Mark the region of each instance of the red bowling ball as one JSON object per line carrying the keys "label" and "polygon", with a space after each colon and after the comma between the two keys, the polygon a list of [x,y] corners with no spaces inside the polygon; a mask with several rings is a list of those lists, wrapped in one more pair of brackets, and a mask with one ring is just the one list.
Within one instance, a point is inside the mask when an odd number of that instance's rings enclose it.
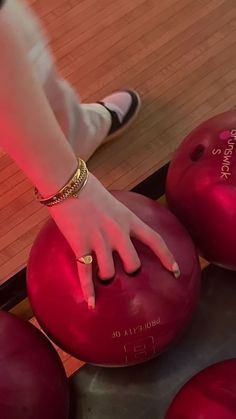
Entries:
{"label": "red bowling ball", "polygon": [[68,419],[69,411],[69,396],[67,378],[64,371],[63,366],[57,353],[47,338],[31,324],[16,317],[6,312],[0,311],[0,419]]}
{"label": "red bowling ball", "polygon": [[236,419],[236,359],[226,360],[209,367],[198,374],[187,383],[177,395],[167,413],[166,419]]}
{"label": "red bowling ball", "polygon": [[166,189],[167,200],[170,208],[187,228],[201,253],[208,261],[235,270],[236,268],[236,142],[236,109],[214,117],[203,123],[186,138],[179,147],[170,165],[167,178]]}
{"label": "red bowling ball", "polygon": [[126,275],[118,257],[114,254],[116,270],[116,276],[110,284],[104,285],[96,275],[96,263],[94,267],[94,281],[96,293],[96,310],[89,310],[82,296],[75,257],[70,247],[52,220],[48,222],[37,237],[32,249],[28,265],[28,293],[36,317],[47,334],[61,347],[74,356],[89,363],[107,366],[121,366],[137,364],[153,358],[168,347],[185,329],[190,322],[198,301],[201,275],[198,257],[191,239],[186,231],[173,214],[163,206],[143,196],[128,192],[117,192],[113,194],[142,219],[162,235],[180,265],[181,276],[178,280],[162,266],[158,258],[145,245],[133,240],[142,262],[142,270],[133,277]]}

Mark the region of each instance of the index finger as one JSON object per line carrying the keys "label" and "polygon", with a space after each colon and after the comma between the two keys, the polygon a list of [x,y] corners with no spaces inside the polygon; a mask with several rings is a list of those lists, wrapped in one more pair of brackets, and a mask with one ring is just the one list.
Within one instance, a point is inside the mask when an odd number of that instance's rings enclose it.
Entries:
{"label": "index finger", "polygon": [[95,291],[92,276],[92,264],[87,264],[87,265],[82,263],[77,260],[77,264],[79,277],[83,295],[85,299],[88,304],[88,308],[93,309],[95,308]]}

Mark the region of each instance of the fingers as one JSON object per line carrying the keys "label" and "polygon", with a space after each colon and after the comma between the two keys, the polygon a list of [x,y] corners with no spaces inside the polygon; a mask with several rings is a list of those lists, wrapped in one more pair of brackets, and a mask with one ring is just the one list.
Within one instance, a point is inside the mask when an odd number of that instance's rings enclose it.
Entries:
{"label": "fingers", "polygon": [[119,255],[123,262],[125,272],[129,274],[132,274],[139,270],[140,266],[141,268],[141,263],[139,257],[133,244],[129,236],[129,235],[125,236],[119,238],[118,246],[116,246],[116,249],[119,254]]}
{"label": "fingers", "polygon": [[[82,263],[77,260],[77,264],[79,277],[83,295],[85,299],[88,304],[88,308],[93,309],[95,308],[95,293],[93,281],[92,276],[92,264],[87,264],[87,265]],[[82,253],[84,254],[82,255],[89,254],[88,251],[87,253]]]}
{"label": "fingers", "polygon": [[[98,272],[100,280],[107,280],[113,278],[115,274],[115,270],[113,258],[112,251],[111,247],[105,242],[104,238],[98,236],[95,242],[94,251],[96,255],[98,266],[99,271]],[[83,295],[88,304],[88,308],[93,309],[95,308],[95,291],[93,281],[93,273],[92,264],[84,264],[78,261],[78,257],[93,253],[90,251],[83,251],[80,249],[79,251],[77,250],[76,254],[81,256],[77,256],[77,264],[79,277]]]}
{"label": "fingers", "polygon": [[101,240],[97,245],[96,255],[98,266],[98,275],[101,280],[108,280],[113,278],[115,274],[114,260],[113,259],[112,249],[107,243],[107,242]]}
{"label": "fingers", "polygon": [[180,270],[178,265],[174,258],[173,254],[171,253],[162,237],[151,228],[140,220],[137,218],[132,229],[132,235],[151,248],[153,252],[157,255],[162,263],[166,268],[168,270],[174,273],[174,275],[177,279],[180,275]]}
{"label": "fingers", "polygon": [[[99,278],[102,280],[107,280],[113,278],[115,275],[115,270],[113,256],[112,252],[113,248],[107,244],[109,243],[102,240],[96,243],[96,247],[95,251],[98,265],[99,273]],[[117,250],[123,262],[125,271],[129,274],[136,272],[141,266],[140,260],[131,240],[128,235],[119,238],[119,245],[116,250]],[[90,309],[95,309],[95,293],[92,274],[92,264],[83,264],[77,260],[77,264],[79,277],[82,290],[84,297],[87,302]],[[76,254],[78,254],[82,256],[90,254],[92,252],[80,252]]]}
{"label": "fingers", "polygon": [[[94,247],[94,251],[96,254],[99,272],[99,276],[101,280],[108,280],[114,277],[115,271],[113,256],[112,251],[116,249],[123,263],[125,272],[131,274],[139,270],[141,263],[139,257],[130,237],[130,234],[148,246],[155,253],[167,270],[172,271],[177,279],[180,275],[180,270],[178,265],[162,237],[151,228],[140,220],[139,218],[135,217],[132,221],[132,229],[130,229],[130,233],[124,234],[124,231],[120,231],[116,238],[116,243],[111,244],[101,236]],[[84,264],[77,261],[78,270],[82,291],[89,308],[95,308],[95,293],[92,275],[92,264]],[[90,253],[88,252],[76,253],[82,256]]]}

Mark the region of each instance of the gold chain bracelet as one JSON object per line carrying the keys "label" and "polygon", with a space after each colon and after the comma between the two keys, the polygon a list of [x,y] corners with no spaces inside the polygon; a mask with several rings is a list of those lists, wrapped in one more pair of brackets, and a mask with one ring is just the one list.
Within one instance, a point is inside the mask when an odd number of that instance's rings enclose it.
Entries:
{"label": "gold chain bracelet", "polygon": [[35,195],[37,199],[40,203],[50,207],[59,203],[71,197],[78,198],[79,192],[83,189],[87,182],[88,178],[88,170],[85,162],[81,159],[79,159],[79,163],[77,169],[73,175],[66,184],[66,185],[61,188],[57,193],[47,198],[43,198],[39,192],[35,187]]}

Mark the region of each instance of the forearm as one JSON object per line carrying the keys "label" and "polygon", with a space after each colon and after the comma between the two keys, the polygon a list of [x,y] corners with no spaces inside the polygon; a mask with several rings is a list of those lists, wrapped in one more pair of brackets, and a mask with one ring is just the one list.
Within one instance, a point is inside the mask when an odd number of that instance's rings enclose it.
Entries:
{"label": "forearm", "polygon": [[72,149],[66,139],[57,122],[41,87],[35,77],[26,56],[25,48],[15,27],[11,28],[6,20],[7,9],[3,8],[0,18],[0,48],[1,54],[0,77],[0,145],[15,161],[31,181],[44,196],[51,195],[64,185],[75,170],[77,165],[77,161]]}

